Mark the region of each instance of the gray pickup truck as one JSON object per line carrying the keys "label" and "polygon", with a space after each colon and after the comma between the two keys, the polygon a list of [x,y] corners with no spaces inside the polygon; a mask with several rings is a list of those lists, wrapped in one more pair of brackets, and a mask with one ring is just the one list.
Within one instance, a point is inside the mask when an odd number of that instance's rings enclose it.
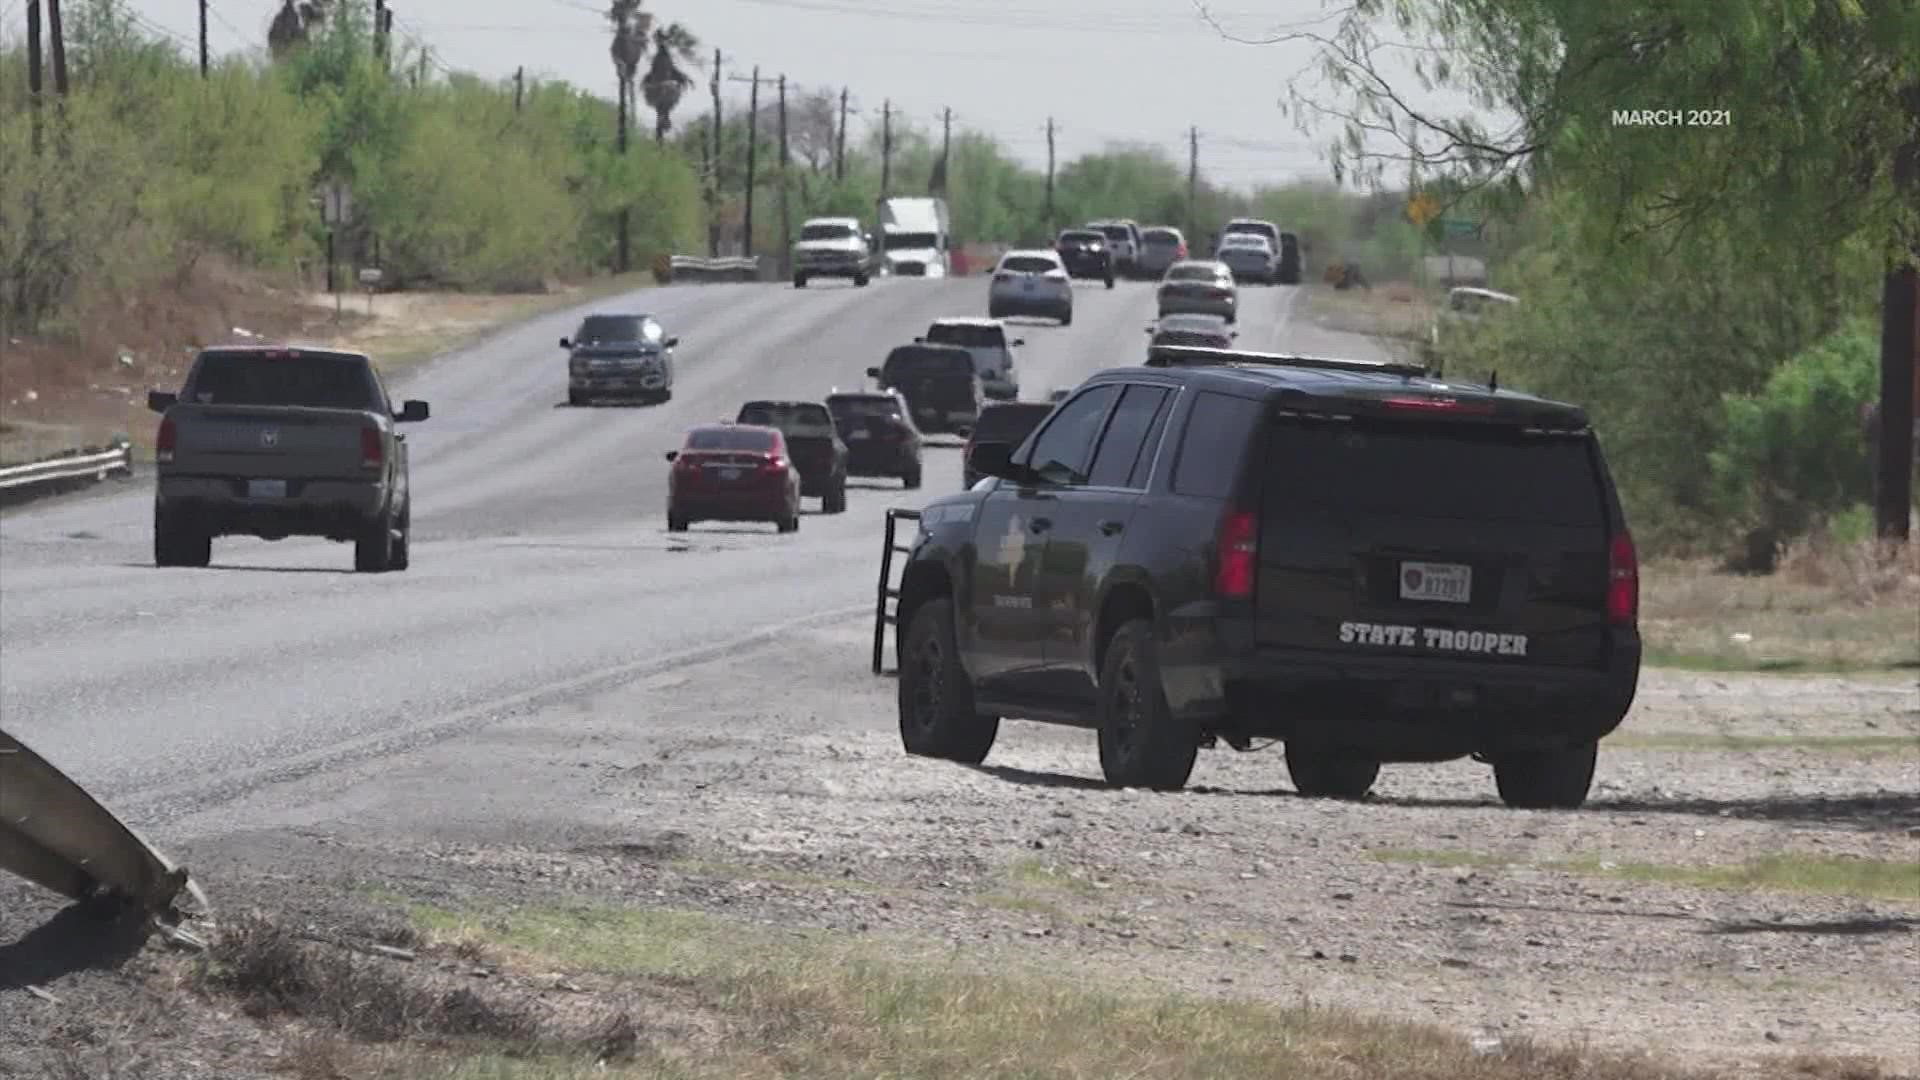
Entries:
{"label": "gray pickup truck", "polygon": [[355,570],[365,572],[404,570],[409,566],[410,499],[407,445],[396,424],[428,419],[428,403],[408,400],[396,411],[370,358],[360,353],[293,347],[218,347],[198,354],[179,393],[150,391],[147,406],[161,416],[155,447],[157,470],[153,551],[157,566],[208,566],[214,536],[243,535],[275,540],[290,536],[318,536],[355,543]]}

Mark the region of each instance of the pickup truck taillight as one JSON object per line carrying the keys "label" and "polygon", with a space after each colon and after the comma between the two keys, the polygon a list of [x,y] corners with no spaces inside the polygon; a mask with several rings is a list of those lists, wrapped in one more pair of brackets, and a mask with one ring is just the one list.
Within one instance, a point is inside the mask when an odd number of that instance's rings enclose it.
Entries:
{"label": "pickup truck taillight", "polygon": [[380,469],[384,463],[384,444],[381,431],[377,428],[369,426],[361,428],[361,450],[363,467],[369,469]]}
{"label": "pickup truck taillight", "polygon": [[1257,521],[1254,513],[1244,510],[1231,510],[1223,517],[1216,540],[1216,569],[1214,581],[1215,594],[1223,598],[1244,599],[1252,596],[1257,566]]}
{"label": "pickup truck taillight", "polygon": [[1612,538],[1609,547],[1609,576],[1607,598],[1607,613],[1609,622],[1616,625],[1631,626],[1637,622],[1638,591],[1637,552],[1630,534],[1624,530]]}
{"label": "pickup truck taillight", "polygon": [[173,420],[169,418],[163,418],[159,424],[155,446],[155,455],[157,463],[169,463],[173,461],[177,438],[176,427]]}

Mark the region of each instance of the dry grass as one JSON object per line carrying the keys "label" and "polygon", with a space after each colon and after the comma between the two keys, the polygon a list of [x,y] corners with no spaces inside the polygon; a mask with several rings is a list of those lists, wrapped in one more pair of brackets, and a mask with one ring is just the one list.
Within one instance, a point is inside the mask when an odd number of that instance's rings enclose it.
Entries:
{"label": "dry grass", "polygon": [[[1753,859],[1734,865],[1685,866],[1582,858],[1538,863],[1539,868],[1634,881],[1670,883],[1701,888],[1801,892],[1836,896],[1881,899],[1920,904],[1920,861],[1909,859],[1873,859],[1788,853]],[[1522,864],[1507,858],[1479,852],[1457,850],[1379,849],[1370,854],[1381,861],[1443,867],[1503,868]]]}
{"label": "dry grass", "polygon": [[1405,283],[1386,283],[1371,290],[1357,289],[1339,291],[1323,285],[1307,286],[1302,311],[1316,323],[1330,330],[1403,340],[1417,343],[1426,341],[1436,310],[1417,289]]}
{"label": "dry grass", "polygon": [[1920,611],[1920,543],[1907,545],[1904,553],[1872,543],[1846,545],[1816,539],[1788,549],[1773,575],[1730,574],[1704,562],[1651,563],[1642,569],[1642,628],[1650,664],[1718,670],[1882,670],[1920,667],[1920,630],[1916,626],[1916,611]]}
{"label": "dry grass", "polygon": [[1760,753],[1799,752],[1864,759],[1908,758],[1920,760],[1920,736],[1840,735],[1738,735],[1692,732],[1644,732],[1624,731],[1610,736],[1603,745],[1607,748],[1680,753]]}

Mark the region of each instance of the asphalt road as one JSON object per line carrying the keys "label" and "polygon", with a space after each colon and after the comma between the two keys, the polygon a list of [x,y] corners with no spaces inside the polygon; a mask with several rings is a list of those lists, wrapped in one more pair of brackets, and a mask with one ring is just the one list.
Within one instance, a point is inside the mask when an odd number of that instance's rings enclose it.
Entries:
{"label": "asphalt road", "polygon": [[[770,526],[705,524],[673,537],[664,532],[665,461],[688,425],[730,416],[748,396],[809,396],[864,384],[864,370],[940,316],[985,314],[984,280],[885,281],[858,290],[828,282],[802,291],[782,285],[681,286],[639,292],[622,305],[656,312],[678,336],[676,398],[663,406],[567,408],[561,337],[576,325],[579,309],[542,317],[418,370],[399,391],[431,401],[434,418],[411,429],[415,534],[412,570],[390,575],[354,575],[350,547],[314,540],[217,539],[210,570],[153,568],[149,479],[122,491],[9,513],[0,522],[0,712],[12,731],[144,828],[215,806],[260,785],[398,751],[547,703],[736,648],[805,621],[841,618],[872,604],[882,512],[959,489],[960,462],[952,443],[929,448],[924,489],[857,480],[845,515],[807,514],[797,535],[776,535]],[[1124,283],[1115,290],[1081,287],[1073,327],[1021,322],[1023,397],[1039,399],[1101,367],[1140,362],[1153,306],[1150,286]],[[1242,345],[1379,356],[1371,342],[1317,330],[1296,314],[1293,288],[1243,288]]]}

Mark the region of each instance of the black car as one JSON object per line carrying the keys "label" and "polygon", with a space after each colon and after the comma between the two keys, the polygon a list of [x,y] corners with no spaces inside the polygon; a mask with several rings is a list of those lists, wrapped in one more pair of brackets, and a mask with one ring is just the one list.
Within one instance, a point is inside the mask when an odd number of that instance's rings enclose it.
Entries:
{"label": "black car", "polygon": [[952,345],[914,344],[893,348],[882,366],[868,369],[867,374],[877,381],[880,389],[898,389],[906,401],[915,424],[923,432],[967,434],[976,420],[985,400],[984,387],[968,349]]}
{"label": "black car", "polygon": [[920,488],[922,476],[922,436],[909,416],[905,400],[896,392],[836,392],[827,395],[825,403],[848,450],[846,470],[853,477],[899,477],[907,489]]}
{"label": "black car", "polygon": [[1363,798],[1384,762],[1438,762],[1469,756],[1490,763],[1501,798],[1514,807],[1575,808],[1587,798],[1599,740],[1617,728],[1635,696],[1641,659],[1636,552],[1600,445],[1582,409],[1504,389],[1439,381],[1410,366],[1189,348],[1169,366],[1112,368],[1094,374],[1020,447],[976,441],[972,466],[1005,482],[933,500],[923,509],[898,592],[899,723],[907,752],[975,763],[985,758],[1004,716],[1095,728],[1103,773],[1110,784],[1170,789],[1186,784],[1200,746],[1283,739],[1294,786],[1305,795]]}
{"label": "black car", "polygon": [[848,449],[838,433],[834,419],[825,404],[818,402],[781,400],[757,400],[744,403],[734,421],[739,424],[772,427],[783,433],[789,456],[800,475],[801,496],[821,498],[824,513],[840,513],[845,511]]}
{"label": "black car", "polygon": [[1275,276],[1276,283],[1294,285],[1300,282],[1302,271],[1300,248],[1298,236],[1290,232],[1281,232],[1280,237],[1280,248]]}
{"label": "black car", "polygon": [[1103,280],[1108,288],[1115,288],[1116,270],[1112,250],[1106,237],[1102,232],[1092,229],[1069,229],[1059,232],[1054,248],[1071,278]]}
{"label": "black car", "polygon": [[673,351],[681,339],[667,334],[662,324],[650,314],[589,314],[570,338],[560,338],[560,347],[568,352],[568,404],[579,406],[597,398],[618,397],[663,403],[671,398],[674,380]]}
{"label": "black car", "polygon": [[[963,455],[970,454],[972,446],[978,442],[1000,442],[1016,448],[1053,410],[1053,404],[1034,402],[1002,402],[987,405],[982,411],[974,428],[963,447]],[[963,461],[963,485],[970,489],[983,476]]]}

